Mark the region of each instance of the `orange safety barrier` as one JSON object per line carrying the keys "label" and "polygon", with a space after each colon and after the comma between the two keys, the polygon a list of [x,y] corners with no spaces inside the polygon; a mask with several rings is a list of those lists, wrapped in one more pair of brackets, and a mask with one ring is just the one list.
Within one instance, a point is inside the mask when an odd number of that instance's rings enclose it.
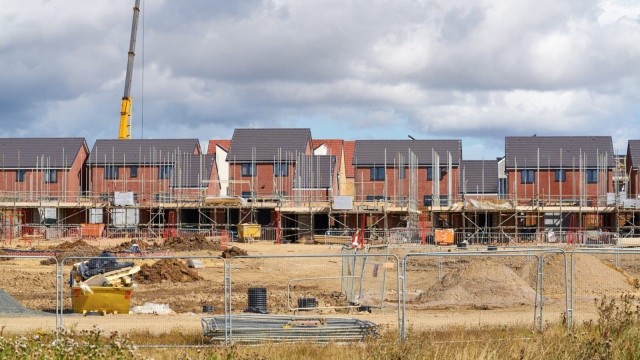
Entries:
{"label": "orange safety barrier", "polygon": [[102,237],[102,234],[104,230],[105,226],[104,224],[82,224],[80,225],[81,237],[84,238],[97,238]]}

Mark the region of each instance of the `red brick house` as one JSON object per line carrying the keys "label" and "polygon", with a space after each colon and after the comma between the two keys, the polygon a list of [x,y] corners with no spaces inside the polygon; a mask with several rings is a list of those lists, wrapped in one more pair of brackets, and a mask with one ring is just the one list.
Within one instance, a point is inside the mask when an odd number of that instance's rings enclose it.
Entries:
{"label": "red brick house", "polygon": [[313,154],[311,133],[310,129],[286,128],[272,128],[268,129],[235,129],[232,139],[230,150],[225,161],[229,164],[229,182],[228,195],[233,196],[239,196],[250,199],[279,200],[292,197],[294,185],[295,165],[297,160],[304,156],[309,156]]}
{"label": "red brick house", "polygon": [[448,205],[452,203],[459,192],[459,167],[462,157],[461,140],[356,140],[352,163],[355,170],[355,201],[379,201],[386,198],[393,203],[400,205],[406,204],[408,200],[413,199],[418,205],[429,206]]}
{"label": "red brick house", "polygon": [[193,202],[205,195],[218,195],[220,187],[215,169],[215,155],[202,155],[198,139],[133,139],[131,140],[97,140],[87,161],[87,171],[90,175],[88,189],[97,201],[113,201],[115,192],[133,193],[134,203],[144,205],[188,201]]}
{"label": "red brick house", "polygon": [[545,203],[557,204],[561,202],[586,206],[604,205],[607,193],[612,190],[612,178],[615,165],[612,138],[608,136],[530,136],[526,137],[505,137],[505,170],[507,174],[508,197],[525,204],[538,201]]}
{"label": "red brick house", "polygon": [[82,193],[85,174],[83,166],[89,152],[88,147],[84,138],[6,138],[0,140],[0,198],[5,200],[25,202],[52,201],[69,203],[78,201]]}

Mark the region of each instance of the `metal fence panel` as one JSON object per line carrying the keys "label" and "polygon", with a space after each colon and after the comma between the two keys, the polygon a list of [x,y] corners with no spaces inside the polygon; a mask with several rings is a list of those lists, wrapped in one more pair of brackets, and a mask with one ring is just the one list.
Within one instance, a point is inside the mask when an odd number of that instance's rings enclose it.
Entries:
{"label": "metal fence panel", "polygon": [[19,334],[23,335],[30,334],[36,331],[51,331],[57,334],[59,306],[57,272],[58,274],[58,263],[55,258],[46,256],[0,255],[0,321],[2,325],[2,334]]}
{"label": "metal fence panel", "polygon": [[[399,262],[397,256],[386,254],[386,249],[380,248],[371,251],[353,250],[349,253],[323,255],[241,256],[229,260],[230,294],[229,339],[233,342],[249,342],[261,340],[278,341],[298,341],[360,340],[375,330],[371,320],[378,324],[386,324],[399,329]],[[274,325],[283,320],[286,332]]]}
{"label": "metal fence panel", "polygon": [[407,254],[403,262],[403,334],[407,327],[435,329],[457,326],[467,329],[479,329],[484,326],[524,324],[531,324],[535,328],[540,326],[542,307],[540,295],[542,265],[541,260],[541,252],[533,251],[521,252],[517,251],[475,252],[457,251],[459,252]]}
{"label": "metal fence panel", "polygon": [[[62,304],[61,326],[83,330],[98,326],[105,331],[115,331],[137,335],[130,337],[136,346],[201,346],[210,345],[209,341],[203,334],[201,317],[227,313],[226,288],[226,264],[224,258],[209,256],[130,256],[115,258],[117,266],[110,265],[101,271],[98,262],[109,258],[103,257],[84,258],[78,257],[65,258],[61,262],[60,274],[64,282],[60,289]],[[91,286],[89,291],[85,288],[71,285],[71,281],[76,275],[71,273],[75,265],[89,260],[86,267],[76,267],[88,277],[97,272],[97,276],[91,279],[96,283],[113,284],[106,287]],[[126,271],[130,266],[140,266],[141,270],[133,275],[133,283],[129,284],[113,275],[119,271],[116,267],[123,267]]]}

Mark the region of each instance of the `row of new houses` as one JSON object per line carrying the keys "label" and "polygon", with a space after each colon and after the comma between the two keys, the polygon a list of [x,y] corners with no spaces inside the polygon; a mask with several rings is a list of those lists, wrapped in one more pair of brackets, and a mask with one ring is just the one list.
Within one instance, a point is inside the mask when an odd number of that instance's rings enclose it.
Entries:
{"label": "row of new houses", "polygon": [[63,202],[94,201],[112,201],[115,193],[132,193],[134,204],[147,205],[170,202],[201,201],[206,197],[239,197],[259,201],[302,203],[330,201],[336,196],[352,196],[354,201],[386,201],[402,206],[415,202],[417,206],[448,205],[464,197],[503,198],[525,201],[538,200],[552,203],[575,202],[584,199],[606,201],[607,194],[617,193],[633,199],[639,194],[638,169],[640,162],[640,140],[629,140],[626,156],[615,156],[611,136],[525,137],[505,137],[505,154],[493,160],[463,160],[461,140],[313,140],[310,129],[236,129],[230,140],[210,140],[207,153],[203,152],[197,139],[177,139],[97,140],[90,151],[84,138],[0,138],[0,201],[22,202],[52,200]]}

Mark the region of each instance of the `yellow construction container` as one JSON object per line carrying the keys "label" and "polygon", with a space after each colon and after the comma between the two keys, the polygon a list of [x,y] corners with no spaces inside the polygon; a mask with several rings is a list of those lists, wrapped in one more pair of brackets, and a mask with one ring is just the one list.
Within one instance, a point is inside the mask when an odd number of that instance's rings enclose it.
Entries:
{"label": "yellow construction container", "polygon": [[128,314],[130,309],[130,302],[133,291],[133,287],[89,287],[93,293],[84,293],[80,287],[75,286],[71,288],[72,300],[72,308],[74,313],[84,313],[94,311],[100,312],[106,314],[110,313],[117,314]]}
{"label": "yellow construction container", "polygon": [[241,239],[257,239],[261,237],[261,228],[260,224],[245,223],[243,224],[239,224],[238,227],[238,234]]}

